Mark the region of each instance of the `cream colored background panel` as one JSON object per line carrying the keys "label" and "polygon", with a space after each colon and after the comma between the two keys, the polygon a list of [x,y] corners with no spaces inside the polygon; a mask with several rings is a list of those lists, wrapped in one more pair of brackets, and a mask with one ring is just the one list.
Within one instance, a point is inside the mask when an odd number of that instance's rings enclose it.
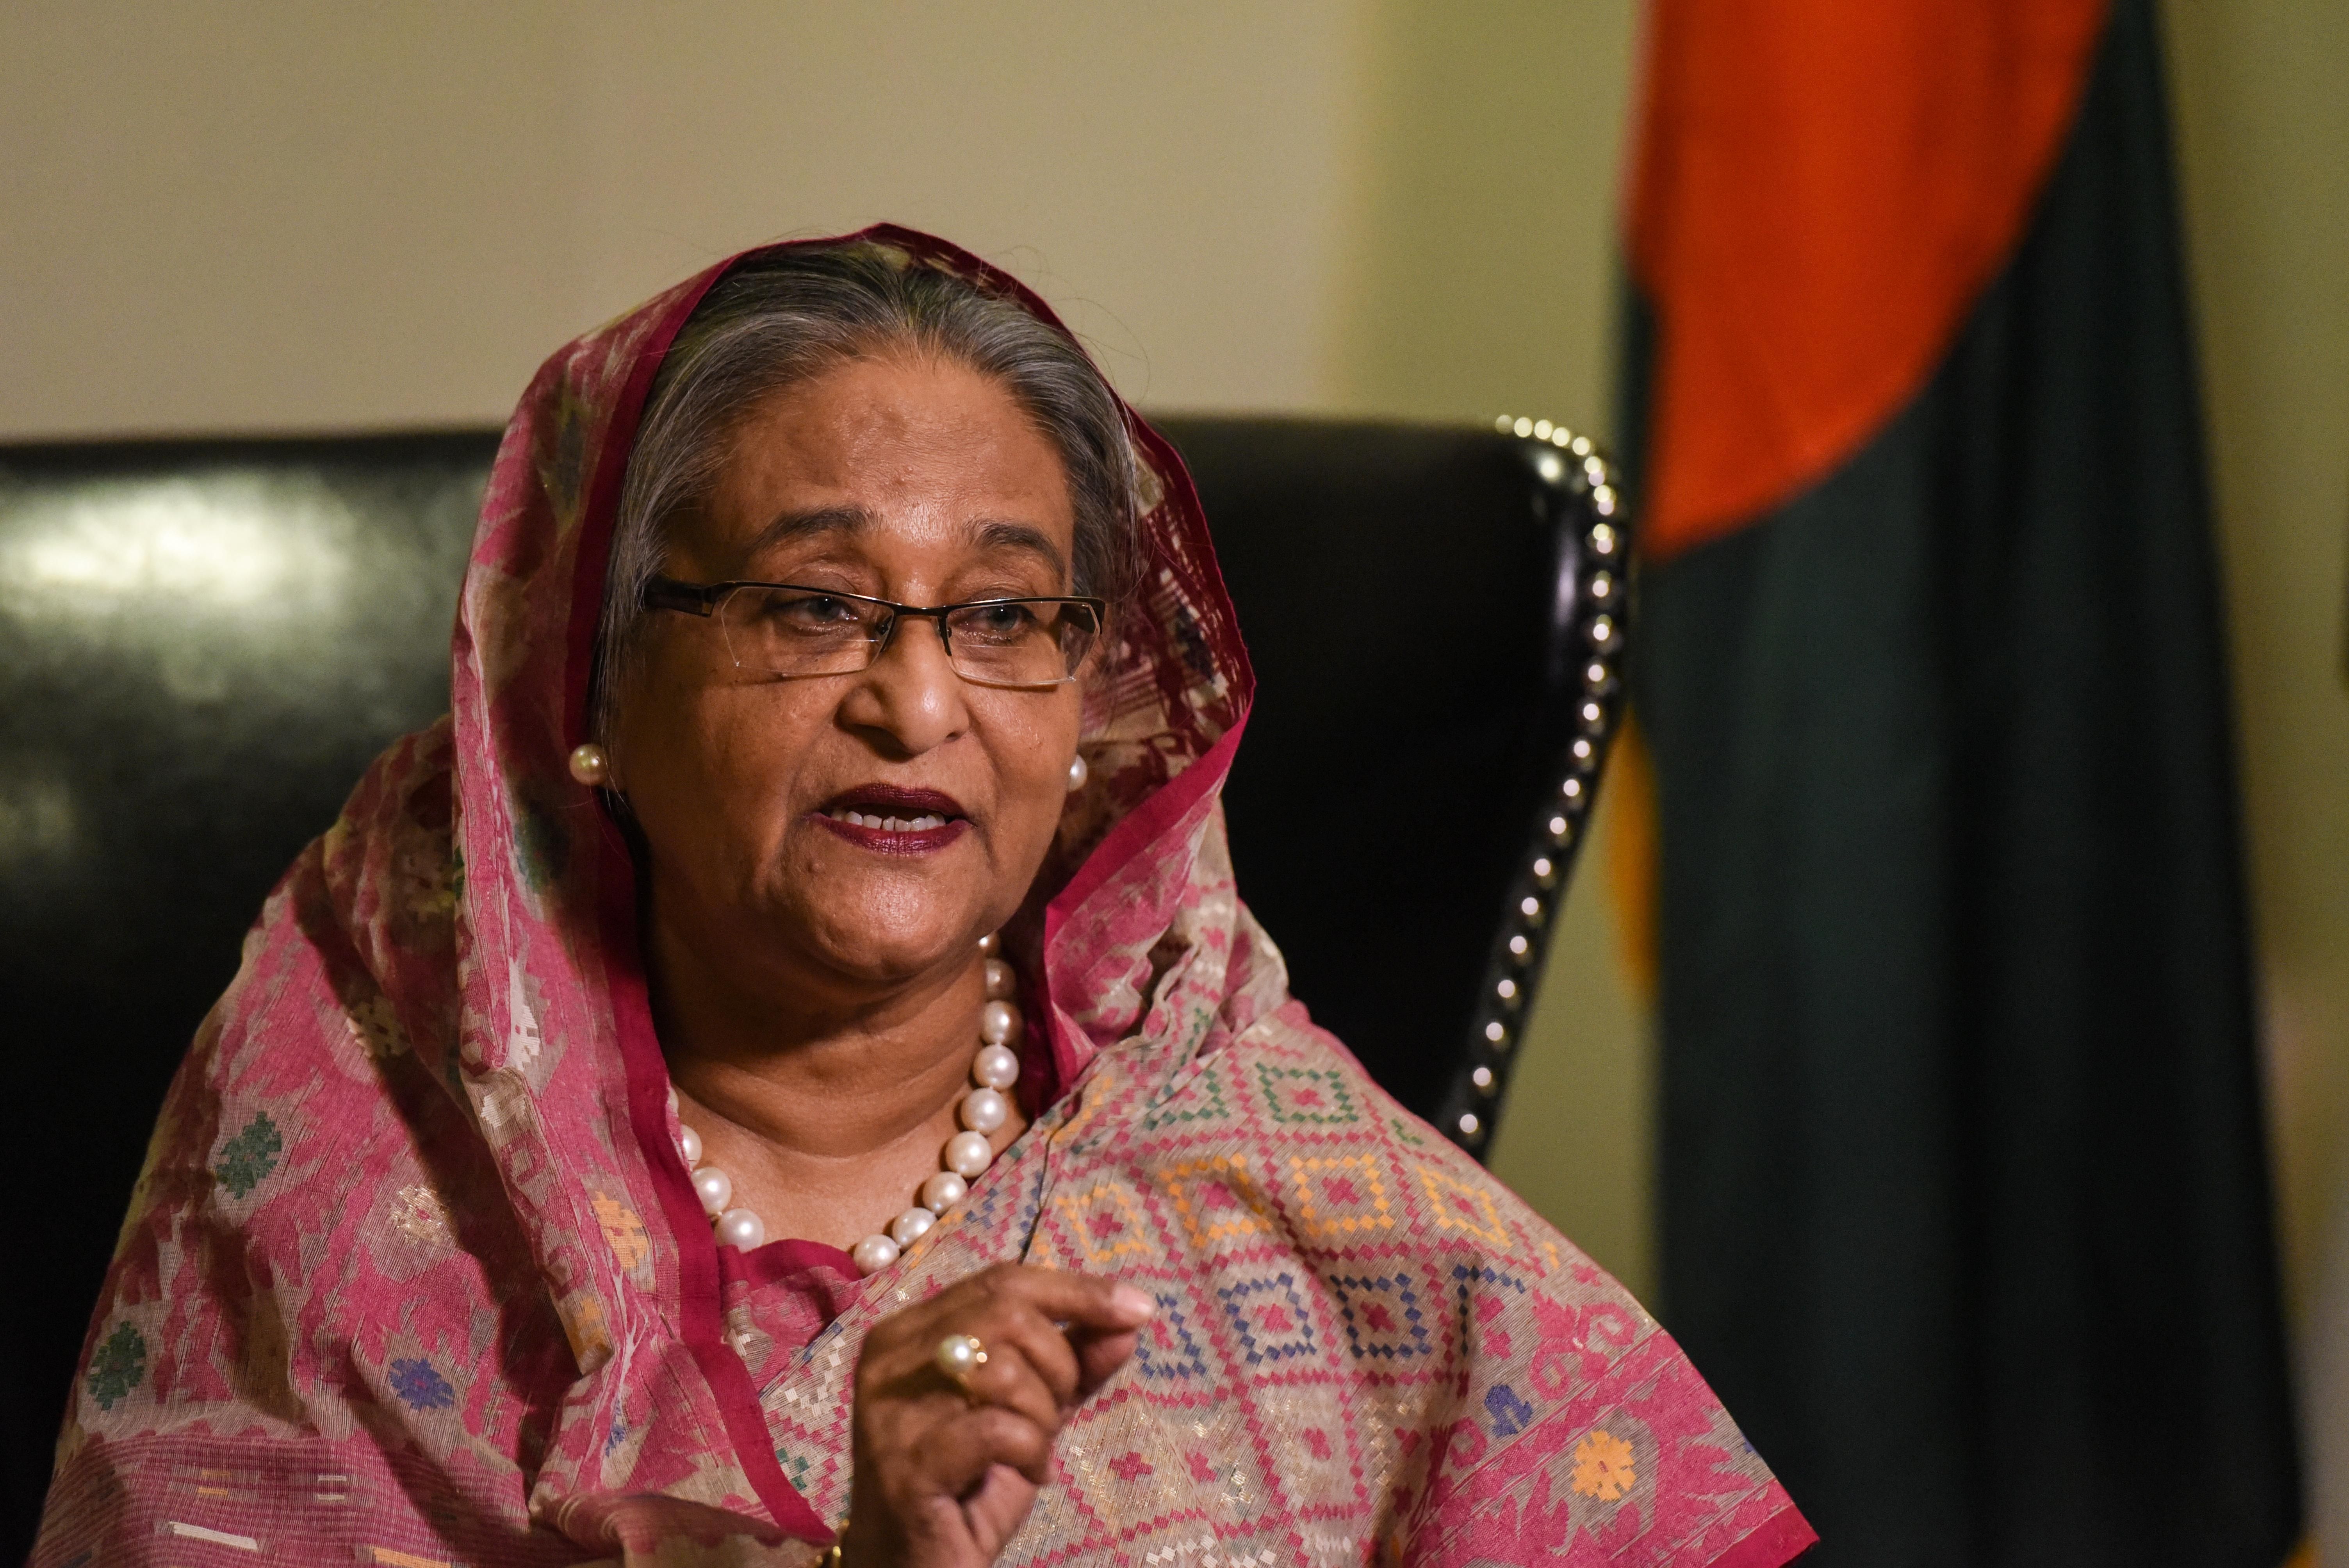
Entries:
{"label": "cream colored background panel", "polygon": [[1009,267],[1061,307],[1131,397],[1158,405],[1285,409],[1330,404],[1341,325],[1327,282],[1339,269],[1357,170],[1364,8],[1347,0],[1162,5],[1054,2],[1003,5],[596,6],[585,10],[580,148],[594,176],[580,183],[589,294],[617,307],[729,252],[771,235],[833,232],[886,217],[941,233]]}
{"label": "cream colored background panel", "polygon": [[698,266],[761,238],[838,231],[885,217],[945,232],[1035,281],[1095,343],[1125,391],[1155,402],[1247,408],[1327,407],[1337,400],[1333,291],[1357,178],[1361,57],[1371,29],[1354,0],[1154,6],[891,5],[73,5],[16,0],[0,11],[0,436],[209,429],[301,429],[500,419],[546,352]]}
{"label": "cream colored background panel", "polygon": [[537,361],[594,318],[574,247],[576,160],[565,133],[570,47],[554,6],[88,5],[14,0],[0,8],[0,428],[7,436],[133,431],[314,428],[503,418]]}
{"label": "cream colored background panel", "polygon": [[2189,268],[2196,298],[2233,655],[2245,810],[2286,1279],[2298,1326],[2316,1562],[2349,1564],[2349,4],[2266,0],[2196,4],[2168,0]]}

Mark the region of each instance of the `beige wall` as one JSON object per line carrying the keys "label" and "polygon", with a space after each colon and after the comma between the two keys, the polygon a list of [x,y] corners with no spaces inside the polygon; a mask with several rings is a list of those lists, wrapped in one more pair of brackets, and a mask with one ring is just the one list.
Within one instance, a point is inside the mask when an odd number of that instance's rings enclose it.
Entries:
{"label": "beige wall", "polygon": [[[1619,0],[1450,5],[1389,0],[1372,15],[1362,92],[1366,127],[1344,267],[1334,408],[1482,423],[1501,412],[1548,418],[1604,437],[1611,431],[1615,191],[1633,46],[1633,5]],[[1599,820],[1572,884],[1490,1157],[1497,1173],[1639,1294],[1651,1294],[1651,1046],[1648,1022],[1623,983],[1605,889],[1608,797],[1602,790]]]}
{"label": "beige wall", "polygon": [[2167,6],[2188,229],[2234,651],[2244,785],[2290,1284],[2297,1305],[2309,1308],[2322,1276],[2323,1237],[2345,1175],[2344,1133],[2349,1133],[2349,683],[2344,683],[2344,593],[2349,593],[2349,5],[2278,1],[2196,5],[2175,0]]}
{"label": "beige wall", "polygon": [[[1279,5],[572,4],[300,5],[12,0],[0,28],[0,438],[129,431],[321,428],[497,418],[547,350],[705,261],[757,239],[895,219],[940,231],[1013,266],[1066,310],[1128,392],[1154,407],[1291,408],[1483,419],[1506,409],[1608,430],[1611,204],[1632,43],[1631,0],[1285,0]],[[2295,1301],[2310,1311],[2349,1119],[2349,702],[2339,676],[2349,489],[2349,22],[2339,0],[2170,4],[2185,184],[2237,655],[2254,883]],[[1495,1156],[1501,1172],[1637,1288],[1649,1284],[1646,1024],[1619,981],[1598,865],[1583,867]]]}
{"label": "beige wall", "polygon": [[548,350],[709,261],[766,237],[838,231],[885,217],[937,230],[1018,270],[1069,311],[1131,394],[1157,402],[1277,408],[1336,401],[1335,296],[1357,177],[1367,12],[1353,0],[1151,6],[764,4],[243,5],[15,1],[0,10],[0,433],[302,428],[499,418]]}
{"label": "beige wall", "polygon": [[2322,1562],[2349,1563],[2349,5],[2282,0],[2195,5],[2166,3],[2190,265],[2195,289],[2233,647],[2246,811],[2286,1274],[2302,1351],[2302,1407],[2312,1447],[2312,1522]]}

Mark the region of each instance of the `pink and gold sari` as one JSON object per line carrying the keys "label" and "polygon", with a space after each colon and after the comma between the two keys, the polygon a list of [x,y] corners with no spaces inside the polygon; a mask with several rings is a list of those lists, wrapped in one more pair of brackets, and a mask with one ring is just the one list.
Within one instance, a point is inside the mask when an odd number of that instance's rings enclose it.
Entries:
{"label": "pink and gold sari", "polygon": [[[679,1159],[637,955],[632,861],[595,799],[569,778],[618,486],[648,385],[666,346],[720,266],[561,350],[536,375],[508,428],[487,491],[454,635],[451,715],[389,748],[273,893],[166,1099],[85,1347],[34,1563],[806,1563],[847,1512],[850,1378],[864,1333],[879,1316],[999,1259],[1117,1274],[1154,1294],[1160,1308],[1133,1361],[1062,1434],[1056,1476],[1002,1561],[1042,1564],[1608,1563],[1775,1568],[1811,1542],[1805,1522],[1672,1342],[1628,1295],[1452,1145],[1399,1109],[1288,994],[1280,954],[1237,895],[1217,799],[1249,707],[1253,679],[1188,479],[1171,448],[1129,414],[1146,473],[1148,577],[1085,723],[1092,783],[1071,799],[1053,858],[1006,941],[1031,986],[1022,1092],[1033,1125],[894,1268],[864,1281],[833,1249],[784,1240],[746,1254],[716,1247]],[[1015,283],[939,241],[885,227],[866,237],[1050,314]]]}

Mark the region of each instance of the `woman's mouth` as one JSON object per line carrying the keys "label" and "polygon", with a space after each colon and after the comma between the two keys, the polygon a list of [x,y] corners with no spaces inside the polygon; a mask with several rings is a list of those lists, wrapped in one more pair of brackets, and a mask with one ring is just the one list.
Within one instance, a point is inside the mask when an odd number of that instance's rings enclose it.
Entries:
{"label": "woman's mouth", "polygon": [[830,819],[855,827],[879,830],[891,832],[924,831],[944,826],[948,819],[932,812],[906,819],[864,814],[853,810],[830,810],[825,813]]}
{"label": "woman's mouth", "polygon": [[959,838],[970,824],[967,814],[953,798],[933,790],[904,789],[893,786],[867,785],[842,793],[812,813],[814,820],[835,835],[862,848],[885,854],[922,854],[937,851]]}

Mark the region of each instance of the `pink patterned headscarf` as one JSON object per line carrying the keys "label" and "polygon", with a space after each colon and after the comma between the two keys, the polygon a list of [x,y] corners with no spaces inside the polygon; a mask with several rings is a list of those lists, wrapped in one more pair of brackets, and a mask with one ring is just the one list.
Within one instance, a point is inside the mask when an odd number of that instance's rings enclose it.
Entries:
{"label": "pink patterned headscarf", "polygon": [[[486,494],[453,644],[451,715],[388,750],[274,892],[167,1098],[85,1347],[34,1563],[807,1563],[847,1513],[850,1377],[864,1331],[882,1315],[1001,1259],[1119,1274],[1159,1301],[1136,1357],[1062,1433],[1056,1475],[1003,1561],[1153,1564],[1560,1563],[1775,1568],[1811,1542],[1809,1529],[1670,1339],[1627,1294],[1458,1150],[1396,1107],[1288,995],[1279,954],[1237,896],[1217,803],[1254,685],[1191,484],[1173,449],[1128,412],[1143,473],[1148,575],[1084,723],[1092,782],[1072,799],[1030,905],[1008,932],[1040,1037],[1020,1082],[1034,1120],[959,1205],[891,1268],[860,1282],[787,1240],[747,1255],[715,1246],[680,1157],[637,953],[634,870],[623,841],[564,762],[584,730],[588,671],[617,496],[646,395],[668,343],[728,263],[564,348],[538,372],[508,428]],[[858,236],[1057,321],[1017,283],[941,241],[888,226]]]}

